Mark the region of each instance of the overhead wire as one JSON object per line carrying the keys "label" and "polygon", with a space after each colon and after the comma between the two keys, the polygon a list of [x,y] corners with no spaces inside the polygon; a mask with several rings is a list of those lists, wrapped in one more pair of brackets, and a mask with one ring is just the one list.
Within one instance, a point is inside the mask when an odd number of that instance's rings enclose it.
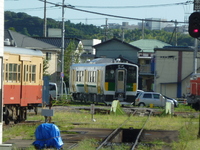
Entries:
{"label": "overhead wire", "polygon": [[[46,3],[52,4],[52,5],[64,7],[70,9],[79,11],[88,13],[95,14],[99,15],[112,17],[117,18],[126,19],[133,20],[144,21],[159,22],[171,23],[176,22],[174,21],[158,20],[148,19],[142,19],[138,18],[128,17],[121,16],[108,14],[97,12],[87,10],[79,9],[74,6],[70,5],[64,5],[58,4],[51,2],[46,1]],[[176,21],[178,23],[188,23],[186,22]],[[45,1],[43,0],[38,0],[43,2]]]}
{"label": "overhead wire", "polygon": [[102,9],[100,8],[107,9],[120,9],[135,8],[142,8],[157,7],[164,7],[178,5],[186,5],[193,4],[193,1],[187,1],[185,2],[178,3],[166,4],[153,5],[149,5],[135,6],[84,6],[74,5],[75,7],[84,8],[98,8]]}

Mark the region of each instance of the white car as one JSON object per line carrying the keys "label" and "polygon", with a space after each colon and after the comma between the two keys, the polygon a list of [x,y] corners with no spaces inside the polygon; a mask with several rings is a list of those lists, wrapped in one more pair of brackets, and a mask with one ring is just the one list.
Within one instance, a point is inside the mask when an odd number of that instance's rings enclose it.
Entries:
{"label": "white car", "polygon": [[142,106],[150,106],[148,105],[153,104],[155,106],[164,107],[166,104],[166,102],[169,102],[174,105],[174,102],[171,100],[165,98],[162,94],[155,92],[140,92],[140,93],[135,100],[135,105]]}

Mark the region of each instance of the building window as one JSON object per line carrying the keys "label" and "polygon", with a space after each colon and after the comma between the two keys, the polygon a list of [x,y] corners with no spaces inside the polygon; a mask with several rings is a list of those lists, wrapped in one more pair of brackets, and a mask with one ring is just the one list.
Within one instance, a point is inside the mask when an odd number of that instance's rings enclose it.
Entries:
{"label": "building window", "polygon": [[50,52],[46,52],[46,60],[51,60],[51,53]]}
{"label": "building window", "polygon": [[146,64],[150,64],[151,62],[151,60],[146,60],[146,62],[145,60]]}

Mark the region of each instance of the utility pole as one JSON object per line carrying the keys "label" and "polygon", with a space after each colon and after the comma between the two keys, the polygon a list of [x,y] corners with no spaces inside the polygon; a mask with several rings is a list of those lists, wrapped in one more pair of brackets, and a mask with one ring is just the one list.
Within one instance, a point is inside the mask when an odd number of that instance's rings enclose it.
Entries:
{"label": "utility pole", "polygon": [[144,20],[142,20],[142,39],[144,39]]}
{"label": "utility pole", "polygon": [[122,40],[124,43],[124,28],[122,26]]}
{"label": "utility pole", "polygon": [[105,31],[105,41],[107,41],[107,27],[108,27],[107,23],[108,19],[106,18]]}
{"label": "utility pole", "polygon": [[65,0],[63,0],[62,5],[62,38],[61,53],[61,72],[60,76],[61,80],[61,93],[60,93],[62,97],[63,95],[63,86],[64,72],[64,43],[65,29],[64,14],[64,6],[65,8],[64,3]]}
{"label": "utility pole", "polygon": [[43,30],[43,37],[46,37],[47,30],[46,32],[47,28],[47,24],[46,13],[46,0],[44,0],[44,17]]}
{"label": "utility pole", "polygon": [[175,46],[177,46],[177,24],[178,24],[176,19],[175,22]]}
{"label": "utility pole", "polygon": [[[198,39],[200,36],[199,26],[200,8],[200,0],[194,0],[194,8],[193,8],[195,12],[190,15],[189,20],[189,34],[193,37],[195,38],[194,51],[194,74],[198,73],[197,72],[197,61],[198,45],[198,40],[200,39]],[[197,138],[200,138],[200,112],[199,114],[199,129],[198,133]],[[197,29],[195,26],[192,25],[196,24],[197,25]],[[191,28],[192,30],[194,32],[191,32]],[[198,35],[196,38],[196,34]],[[200,109],[200,105],[199,103],[199,107]]]}
{"label": "utility pole", "polygon": [[193,71],[195,75],[197,72],[197,59],[198,45],[198,40],[199,39],[195,38],[194,49],[194,70]]}

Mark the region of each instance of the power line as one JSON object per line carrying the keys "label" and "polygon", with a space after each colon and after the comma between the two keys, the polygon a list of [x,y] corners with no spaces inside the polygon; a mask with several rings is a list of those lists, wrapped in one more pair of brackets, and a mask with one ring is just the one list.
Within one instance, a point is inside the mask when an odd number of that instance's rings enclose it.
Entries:
{"label": "power line", "polygon": [[[35,8],[26,8],[20,9],[22,8],[18,9],[9,9],[5,11],[29,11],[42,10],[45,8],[43,7],[39,7]],[[59,9],[57,7],[53,6],[54,7],[50,6],[52,7],[45,7],[48,9]]]}
{"label": "power line", "polygon": [[[145,21],[158,22],[173,23],[174,21],[157,20],[145,19],[135,18],[131,17],[127,17],[115,15],[108,14],[97,12],[80,9],[74,7],[76,6],[68,5],[62,5],[51,2],[47,2],[47,3],[57,6],[65,7],[66,8],[75,10],[88,13],[95,14],[99,15],[112,17],[116,18],[127,19],[132,20]],[[177,21],[175,22],[179,23],[186,23],[188,22],[183,22]],[[43,2],[45,1],[42,0],[38,0]]]}
{"label": "power line", "polygon": [[188,1],[180,3],[165,4],[153,5],[149,5],[135,6],[83,6],[75,5],[75,7],[84,8],[97,8],[112,9],[120,9],[135,8],[141,8],[156,7],[165,7],[169,6],[182,5],[188,5],[193,4],[193,1]]}

